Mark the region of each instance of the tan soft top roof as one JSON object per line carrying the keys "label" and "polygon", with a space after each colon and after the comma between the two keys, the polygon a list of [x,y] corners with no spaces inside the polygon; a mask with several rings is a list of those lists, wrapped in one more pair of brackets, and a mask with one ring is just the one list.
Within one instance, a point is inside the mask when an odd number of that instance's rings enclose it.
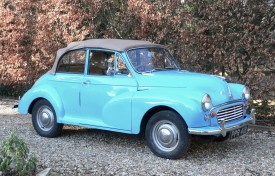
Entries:
{"label": "tan soft top roof", "polygon": [[136,40],[131,40],[113,39],[92,39],[88,40],[80,41],[70,43],[67,47],[59,49],[56,56],[55,62],[52,68],[49,72],[53,74],[55,74],[56,68],[59,60],[62,55],[68,51],[77,49],[86,48],[99,48],[113,50],[121,52],[131,48],[144,47],[160,47],[162,46],[158,44],[154,44],[148,41]]}

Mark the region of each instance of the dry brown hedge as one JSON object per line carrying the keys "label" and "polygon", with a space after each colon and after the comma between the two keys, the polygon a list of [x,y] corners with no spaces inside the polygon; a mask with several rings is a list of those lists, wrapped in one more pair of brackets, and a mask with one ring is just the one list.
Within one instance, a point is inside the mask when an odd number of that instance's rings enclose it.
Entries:
{"label": "dry brown hedge", "polygon": [[115,38],[147,40],[165,45],[172,51],[183,69],[214,74],[223,74],[229,81],[242,83],[250,86],[252,90],[254,99],[275,100],[275,78],[274,74],[275,66],[275,19],[274,0],[202,0],[198,1],[192,0],[187,0],[183,3],[179,0],[138,0],[107,0],[49,0],[45,1],[39,0],[0,0],[0,95],[9,95],[16,96],[21,94],[52,66],[56,50],[61,47],[65,47],[69,42],[93,38]]}

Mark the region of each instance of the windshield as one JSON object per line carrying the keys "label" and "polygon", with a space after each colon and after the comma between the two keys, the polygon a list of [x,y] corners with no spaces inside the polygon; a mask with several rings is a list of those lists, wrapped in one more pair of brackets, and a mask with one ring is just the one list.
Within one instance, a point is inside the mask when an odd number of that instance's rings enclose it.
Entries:
{"label": "windshield", "polygon": [[179,69],[172,56],[166,49],[162,48],[158,48],[154,47],[155,48],[142,48],[132,49],[127,52],[127,54],[132,65],[136,71],[140,73],[145,72],[161,71],[175,69]]}

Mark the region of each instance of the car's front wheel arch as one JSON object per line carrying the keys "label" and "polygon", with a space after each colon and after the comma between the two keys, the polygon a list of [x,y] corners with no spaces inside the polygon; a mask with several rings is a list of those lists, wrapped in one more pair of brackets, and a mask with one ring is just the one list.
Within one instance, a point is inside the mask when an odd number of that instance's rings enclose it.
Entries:
{"label": "car's front wheel arch", "polygon": [[173,111],[177,113],[173,108],[166,106],[156,106],[152,108],[147,111],[144,115],[141,122],[140,127],[140,134],[145,134],[145,132],[146,126],[150,118],[155,114],[161,111],[168,110]]}

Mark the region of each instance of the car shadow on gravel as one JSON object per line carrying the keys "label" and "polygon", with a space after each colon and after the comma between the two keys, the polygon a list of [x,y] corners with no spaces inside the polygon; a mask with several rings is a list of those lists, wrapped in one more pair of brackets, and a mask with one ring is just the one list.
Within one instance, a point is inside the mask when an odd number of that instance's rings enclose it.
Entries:
{"label": "car shadow on gravel", "polygon": [[[84,128],[71,126],[65,126],[62,132],[62,137],[61,135],[62,140],[68,141],[76,140],[80,143],[85,143],[88,145],[92,145],[96,143],[99,146],[115,145],[119,150],[127,149],[129,150],[134,149],[140,152],[144,152],[145,148],[147,155],[150,150],[146,145],[146,143],[144,135],[134,135],[114,132],[102,130],[88,128]],[[237,150],[241,150],[247,146],[247,144],[239,141],[231,140],[226,141],[222,142],[216,142],[212,139],[206,138],[197,138],[193,136],[192,139],[191,144],[186,156],[181,159],[193,160],[200,159],[202,155],[206,156],[210,158],[218,156],[223,157],[227,156],[231,153],[233,153]]]}
{"label": "car shadow on gravel", "polygon": [[[210,139],[196,139],[192,141],[191,145],[186,157],[191,160],[200,160],[204,155],[204,158],[212,159],[216,158],[220,160],[226,160],[229,158],[251,158],[251,151],[259,153],[264,153],[267,157],[271,151],[272,144],[266,143],[266,138],[273,139],[274,135],[270,134],[263,134],[263,132],[259,132],[259,134],[253,130],[249,130],[249,132],[242,136],[235,139],[229,140],[229,139],[222,142],[218,142]],[[265,150],[262,149],[265,148]]]}
{"label": "car shadow on gravel", "polygon": [[76,139],[76,138],[81,141],[83,140],[87,141],[91,141],[94,143],[96,142],[106,144],[111,144],[116,143],[116,145],[120,145],[125,147],[125,144],[130,147],[133,147],[142,145],[146,145],[144,136],[140,135],[136,135],[107,131],[98,129],[86,128],[71,126],[64,126],[66,127],[62,130],[62,134],[61,137],[65,140],[70,140],[71,138]]}

